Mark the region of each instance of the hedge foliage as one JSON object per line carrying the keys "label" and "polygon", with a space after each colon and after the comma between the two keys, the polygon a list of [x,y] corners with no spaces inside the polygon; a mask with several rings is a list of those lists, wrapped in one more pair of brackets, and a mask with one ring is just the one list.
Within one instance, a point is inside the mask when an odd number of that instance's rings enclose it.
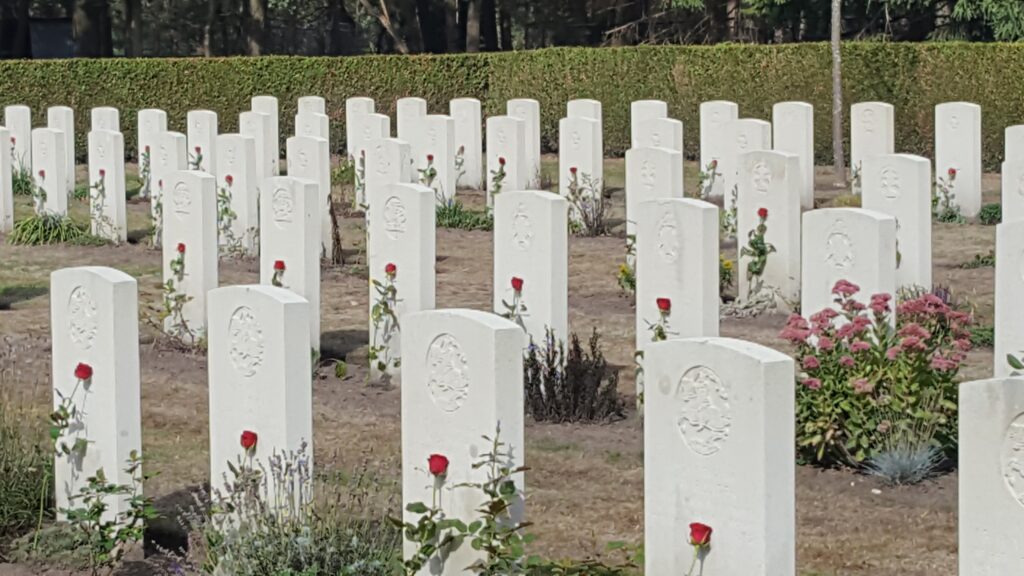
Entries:
{"label": "hedge foliage", "polygon": [[[603,103],[606,153],[616,155],[628,148],[630,101],[651,97],[668,101],[670,114],[685,123],[687,157],[698,156],[698,108],[701,101],[723,99],[738,102],[742,116],[770,119],[772,103],[789,100],[810,101],[815,107],[816,154],[820,163],[831,163],[831,58],[827,43],[780,45],[651,46],[617,48],[557,48],[534,51],[464,55],[154,59],[127,59],[0,62],[0,104],[24,103],[32,107],[36,126],[44,124],[46,106],[67,104],[75,108],[80,156],[84,156],[89,108],[104,105],[120,107],[128,151],[134,151],[136,111],[153,106],[167,110],[171,129],[183,130],[187,110],[204,107],[219,112],[221,133],[236,130],[238,112],[248,109],[251,95],[272,94],[281,99],[281,135],[291,133],[297,97],[318,94],[327,97],[335,150],[344,143],[344,99],[366,94],[376,99],[379,112],[392,113],[397,97],[424,96],[432,113],[446,113],[449,99],[462,96],[479,97],[487,115],[503,114],[506,99],[530,97],[541,101],[543,147],[553,151],[557,146],[557,126],[569,98],[596,98]],[[1004,128],[1024,121],[1024,45],[989,43],[905,43],[849,42],[843,47],[844,99],[847,106],[858,101],[881,100],[896,106],[897,151],[933,156],[933,109],[937,103],[960,100],[975,102],[983,107],[983,158],[988,169],[997,167],[1002,158]]]}

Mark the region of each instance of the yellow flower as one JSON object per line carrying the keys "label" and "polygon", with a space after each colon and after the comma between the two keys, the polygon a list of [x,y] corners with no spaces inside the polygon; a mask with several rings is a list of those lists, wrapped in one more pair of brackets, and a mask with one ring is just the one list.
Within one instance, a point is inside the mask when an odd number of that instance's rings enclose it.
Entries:
{"label": "yellow flower", "polygon": [[727,270],[731,270],[733,266],[733,262],[731,260],[725,259],[722,263],[723,267]]}

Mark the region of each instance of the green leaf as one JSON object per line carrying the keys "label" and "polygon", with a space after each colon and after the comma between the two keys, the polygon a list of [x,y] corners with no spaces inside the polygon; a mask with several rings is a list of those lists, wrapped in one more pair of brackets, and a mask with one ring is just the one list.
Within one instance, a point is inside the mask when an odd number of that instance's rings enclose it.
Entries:
{"label": "green leaf", "polygon": [[406,508],[407,511],[416,514],[423,514],[427,513],[429,509],[424,503],[420,502],[415,502],[407,505]]}

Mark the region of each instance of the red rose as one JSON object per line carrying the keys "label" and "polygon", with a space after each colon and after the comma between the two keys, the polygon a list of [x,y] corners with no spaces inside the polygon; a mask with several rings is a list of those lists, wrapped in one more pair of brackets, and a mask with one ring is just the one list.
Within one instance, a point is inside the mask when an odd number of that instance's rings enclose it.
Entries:
{"label": "red rose", "polygon": [[256,446],[258,438],[257,433],[247,430],[246,430],[241,433],[240,442],[241,446],[247,451],[252,449]]}
{"label": "red rose", "polygon": [[656,303],[658,308],[662,313],[666,313],[670,312],[671,308],[671,300],[668,298],[657,298]]}
{"label": "red rose", "polygon": [[276,260],[273,265],[273,269],[276,271],[284,271],[285,269],[285,264],[283,260]]}
{"label": "red rose", "polygon": [[229,174],[225,176],[225,181],[228,186],[234,185],[233,184],[233,176]]}
{"label": "red rose", "polygon": [[100,179],[105,177],[105,169],[100,169],[99,172]]}
{"label": "red rose", "polygon": [[700,523],[690,523],[690,544],[696,546],[706,546],[710,544],[710,541],[713,530],[710,526]]}
{"label": "red rose", "polygon": [[16,137],[12,136],[11,135],[10,140],[11,144],[14,145],[16,144]]}
{"label": "red rose", "polygon": [[574,165],[574,167],[570,167],[570,173],[574,175],[577,173],[577,169]]}
{"label": "red rose", "polygon": [[431,154],[429,154],[428,153],[427,158],[428,163],[433,162],[434,158],[435,157]]}
{"label": "red rose", "polygon": [[716,168],[717,168],[718,163],[717,159],[713,159],[710,164],[711,169],[713,170]]}
{"label": "red rose", "polygon": [[178,243],[176,248],[178,253],[180,254],[184,254],[186,248],[184,243]]}
{"label": "red rose", "polygon": [[506,161],[504,157],[500,157],[499,156],[498,161],[501,166],[504,166],[506,163]]}
{"label": "red rose", "polygon": [[158,187],[162,189],[163,187],[163,180],[161,179],[159,180],[158,181]]}
{"label": "red rose", "polygon": [[79,380],[83,380],[83,381],[91,379],[93,374],[93,370],[91,366],[85,363],[79,363],[76,367],[74,373],[75,377]]}
{"label": "red rose", "polygon": [[517,293],[521,292],[523,287],[524,282],[522,278],[516,277],[512,277],[511,281],[511,285],[514,291]]}
{"label": "red rose", "polygon": [[465,146],[463,145],[461,146],[460,146],[457,152],[459,154],[464,154],[465,150]]}
{"label": "red rose", "polygon": [[201,154],[201,147],[196,145],[194,149],[196,154]]}
{"label": "red rose", "polygon": [[431,454],[428,459],[428,465],[430,473],[435,476],[442,476],[446,474],[449,466],[449,461],[445,456],[438,454]]}
{"label": "red rose", "polygon": [[38,174],[40,178],[45,179],[45,170],[39,170]]}
{"label": "red rose", "polygon": [[948,177],[952,179],[956,177],[957,173],[957,169],[952,167],[948,169]]}
{"label": "red rose", "polygon": [[768,211],[767,209],[762,207],[763,208],[759,208],[758,213],[758,217],[762,219],[766,219],[768,216]]}
{"label": "red rose", "polygon": [[397,269],[396,265],[393,263],[388,263],[384,270],[387,276],[392,277],[396,275]]}

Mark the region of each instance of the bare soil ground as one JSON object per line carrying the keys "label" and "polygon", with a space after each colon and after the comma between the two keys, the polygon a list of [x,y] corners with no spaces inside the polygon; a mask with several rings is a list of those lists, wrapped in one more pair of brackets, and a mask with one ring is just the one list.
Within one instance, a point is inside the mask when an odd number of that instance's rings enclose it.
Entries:
{"label": "bare soil ground", "polygon": [[[50,400],[48,274],[63,266],[104,265],[119,268],[139,279],[140,296],[143,446],[149,469],[160,473],[146,484],[146,493],[162,499],[208,481],[206,357],[167,346],[150,324],[160,302],[160,254],[144,241],[148,203],[130,203],[132,244],[119,247],[52,246],[19,248],[0,241],[0,336],[16,349],[16,375],[0,380],[15,396],[39,408],[41,428]],[[914,487],[891,489],[859,473],[798,466],[796,479],[798,567],[802,575],[951,576],[956,573],[957,527],[957,480],[955,472]],[[643,448],[641,423],[631,407],[627,419],[608,425],[552,425],[527,422],[528,512],[538,538],[535,551],[556,557],[581,557],[600,554],[608,541],[620,540],[639,545],[643,539]],[[345,266],[324,268],[322,279],[323,366],[314,381],[314,447],[318,466],[349,469],[368,459],[381,463],[393,479],[400,471],[400,389],[368,386],[363,361],[367,336],[368,289],[362,261],[362,217],[354,214],[344,218]],[[634,324],[631,298],[622,296],[614,276],[624,256],[624,239],[620,236],[570,239],[570,328],[582,335],[599,328],[609,362],[621,367],[620,392],[628,397],[634,392],[632,365]],[[488,310],[491,302],[492,244],[490,232],[437,231],[437,306]],[[994,248],[994,227],[935,224],[933,236],[935,280],[975,307],[979,324],[992,325],[993,268],[959,269],[958,265]],[[746,320],[723,320],[721,333],[788,350],[777,334],[785,320],[781,314]],[[253,260],[223,260],[220,265],[220,285],[258,282],[258,263]],[[606,179],[619,221],[623,212],[622,159],[607,160]],[[992,350],[972,351],[964,371],[965,380],[990,376]],[[826,168],[818,171],[818,198],[828,205],[839,195]],[[985,176],[986,202],[998,202],[998,175]],[[0,565],[0,574],[48,573],[29,568]],[[348,376],[336,379],[332,362],[348,359]],[[696,165],[687,164],[687,191],[696,190]],[[480,193],[465,193],[467,205],[481,206]],[[83,222],[86,206],[76,203],[73,214]],[[546,158],[546,175],[557,169],[557,159]],[[28,206],[22,199],[18,215],[27,214]],[[722,247],[735,258],[735,245]]]}

